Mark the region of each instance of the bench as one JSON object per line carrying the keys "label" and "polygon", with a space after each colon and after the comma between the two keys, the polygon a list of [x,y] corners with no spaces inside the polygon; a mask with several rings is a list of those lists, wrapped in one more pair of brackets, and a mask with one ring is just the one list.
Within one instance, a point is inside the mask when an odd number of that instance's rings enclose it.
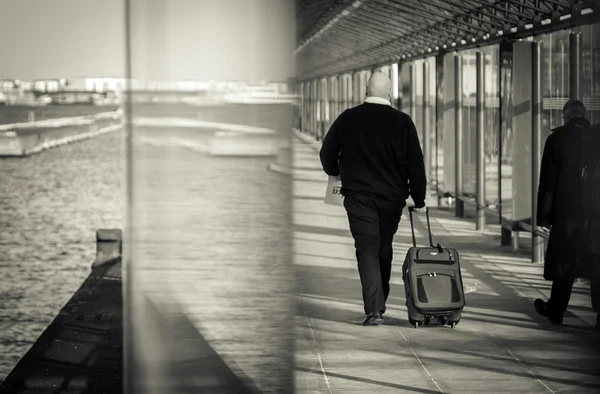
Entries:
{"label": "bench", "polygon": [[501,227],[501,245],[504,246],[512,245],[515,250],[519,248],[519,231],[525,231],[541,237],[546,241],[549,237],[549,233],[539,229],[534,232],[532,225],[522,220],[514,221],[502,218]]}

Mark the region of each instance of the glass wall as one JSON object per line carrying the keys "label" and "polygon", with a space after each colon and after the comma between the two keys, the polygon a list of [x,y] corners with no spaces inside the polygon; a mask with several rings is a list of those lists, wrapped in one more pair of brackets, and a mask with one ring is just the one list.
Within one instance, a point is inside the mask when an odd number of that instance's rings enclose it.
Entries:
{"label": "glass wall", "polygon": [[436,187],[438,194],[446,191],[445,185],[444,168],[444,130],[443,126],[444,122],[444,81],[445,77],[444,72],[444,61],[443,57],[436,58],[434,71],[435,75],[435,112],[434,116],[436,120],[435,129],[435,142],[433,170],[435,175]]}
{"label": "glass wall", "polygon": [[327,100],[327,83],[326,79],[321,79],[317,81],[318,97],[318,109],[317,118],[318,122],[317,127],[317,133],[319,140],[322,140],[326,131],[327,113],[328,109]]}
{"label": "glass wall", "polygon": [[337,79],[335,76],[327,79],[328,89],[328,99],[327,101],[329,110],[328,111],[329,116],[328,123],[328,129],[338,115],[337,110],[338,105],[337,104]]}
{"label": "glass wall", "polygon": [[462,161],[463,195],[470,198],[475,198],[476,188],[476,87],[476,50],[468,50],[460,53],[463,59],[462,70],[462,117],[463,121],[462,138],[463,143],[462,150]]}
{"label": "glass wall", "polygon": [[344,110],[353,106],[353,91],[354,87],[353,86],[354,82],[353,81],[352,74],[347,74],[343,77],[345,77],[345,103]]}
{"label": "glass wall", "polygon": [[[289,103],[236,105],[223,102],[227,84],[219,82],[235,81],[250,87],[257,81],[286,81],[296,75],[291,54],[295,47],[294,6],[292,2],[251,1],[230,6],[222,1],[127,0],[127,79],[140,81],[141,88],[127,92],[123,106],[126,117],[124,134],[127,202],[123,242],[124,364],[125,393],[180,393],[183,387],[190,392],[294,392],[294,320],[295,312],[291,209],[293,199],[291,178],[266,169],[267,159],[253,155],[253,146],[292,146],[293,108]],[[232,124],[248,127],[264,127],[275,132],[258,137],[240,134],[230,138],[214,131]],[[149,87],[152,82],[169,88],[185,80],[217,81],[211,90],[196,89],[177,92]],[[190,130],[172,119],[219,123],[220,127]],[[266,304],[271,314],[269,324],[255,317],[263,313]],[[229,43],[242,37],[248,53]],[[211,105],[191,106],[185,102],[199,99]],[[82,380],[92,390],[99,377]],[[152,117],[156,122],[140,123],[136,119]],[[92,343],[82,344],[96,356]],[[260,23],[268,13],[271,23]],[[210,38],[205,31],[220,31]]]}
{"label": "glass wall", "polygon": [[544,96],[542,124],[542,141],[545,141],[552,129],[562,125],[564,123],[562,117],[562,109],[569,97],[569,30],[565,30],[543,35],[539,39],[542,43],[542,59],[541,59],[543,98]]}
{"label": "glass wall", "polygon": [[500,60],[500,49],[498,45],[494,45],[482,49],[485,55],[485,83],[484,87],[485,97],[484,116],[485,154],[485,204],[490,208],[497,209],[500,199],[500,194],[499,190],[500,182],[499,164],[500,158],[499,142],[500,126]]}
{"label": "glass wall", "polygon": [[341,114],[344,110],[344,99],[345,79],[345,75],[341,74],[343,75],[338,75],[336,78],[337,84],[336,89],[337,87],[336,94],[336,103],[338,114],[338,115]]}
{"label": "glass wall", "polygon": [[580,27],[573,30],[581,32],[581,97],[583,102],[587,109],[587,118],[593,124],[600,124],[600,23]]}
{"label": "glass wall", "polygon": [[417,60],[412,63],[413,67],[412,68],[415,93],[416,99],[414,104],[415,106],[415,113],[413,119],[413,121],[416,127],[421,147],[423,147],[423,64],[424,60]]}
{"label": "glass wall", "polygon": [[461,52],[463,59],[463,68],[462,72],[463,84],[463,100],[462,104],[463,118],[463,128],[462,132],[463,150],[462,164],[463,168],[463,195],[470,198],[475,198],[476,194],[477,129],[477,118],[476,105],[477,85],[476,52],[481,51],[484,55],[484,136],[485,176],[485,204],[492,208],[497,207],[499,199],[499,132],[500,128],[499,99],[499,46],[495,45],[483,48]]}
{"label": "glass wall", "polygon": [[512,181],[513,157],[512,153],[513,139],[513,127],[512,123],[513,117],[512,70],[513,72],[513,57],[512,44],[508,43],[500,45],[500,104],[500,120],[501,124],[500,137],[500,204],[499,208],[501,216],[508,218],[512,218],[512,202],[513,198]]}
{"label": "glass wall", "polygon": [[399,109],[399,86],[398,69],[398,65],[399,64],[395,63],[394,64],[390,66],[390,76],[392,84],[392,105],[394,108]]}
{"label": "glass wall", "polygon": [[[437,176],[438,166],[436,165],[436,161],[438,149],[436,135],[436,90],[436,57],[430,57],[425,59],[424,63],[428,64],[427,69],[428,67],[428,90],[423,92],[423,98],[427,97],[428,101],[427,106],[427,118],[425,119],[423,115],[423,106],[421,110],[422,125],[426,126],[427,134],[428,141],[429,146],[428,151],[430,161],[429,165],[430,170],[427,176],[433,185],[437,186]],[[424,67],[422,63],[421,68],[422,76],[424,72]],[[419,84],[423,85],[423,80],[419,80]],[[420,102],[424,104],[425,100]]]}

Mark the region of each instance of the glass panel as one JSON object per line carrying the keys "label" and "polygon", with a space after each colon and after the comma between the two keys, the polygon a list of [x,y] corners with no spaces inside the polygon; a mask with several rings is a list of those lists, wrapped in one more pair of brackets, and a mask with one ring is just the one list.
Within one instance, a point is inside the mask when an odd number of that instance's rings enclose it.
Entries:
{"label": "glass panel", "polygon": [[312,100],[311,117],[311,121],[312,135],[318,138],[318,129],[320,109],[318,98],[319,99],[318,79],[312,82]]}
{"label": "glass panel", "polygon": [[310,83],[305,81],[304,86],[304,106],[303,117],[304,115],[303,122],[303,130],[309,133],[310,133],[310,102],[311,98],[310,93]]}
{"label": "glass panel", "polygon": [[436,140],[435,147],[434,171],[437,191],[441,193],[445,192],[444,163],[444,158],[443,154],[444,150],[444,131],[443,127],[444,117],[444,82],[445,78],[444,69],[444,63],[443,58],[439,58],[440,62],[436,57],[436,64],[434,69],[435,81],[435,100],[436,110],[434,115],[436,119],[435,140]]}
{"label": "glass panel", "polygon": [[359,99],[361,88],[360,72],[354,72],[352,75],[352,90],[353,94],[352,95],[352,106],[356,106],[360,103]]}
{"label": "glass panel", "polygon": [[427,124],[427,128],[429,137],[430,155],[431,165],[430,167],[431,171],[427,176],[429,180],[433,182],[433,185],[437,185],[437,175],[438,167],[436,163],[437,155],[436,123],[436,58],[432,56],[424,60],[429,64],[428,92],[422,92],[428,95],[428,118],[423,120]]}
{"label": "glass panel", "polygon": [[423,60],[418,60],[413,62],[413,71],[414,75],[412,79],[414,84],[415,85],[410,88],[414,89],[416,99],[414,105],[415,114],[413,121],[416,127],[418,135],[419,140],[422,148],[423,148]]}
{"label": "glass panel", "polygon": [[485,83],[484,87],[485,97],[484,117],[485,153],[485,204],[491,208],[496,209],[499,204],[499,161],[500,157],[499,146],[500,117],[499,108],[500,93],[499,80],[499,60],[500,52],[498,44],[484,48],[485,58]]}
{"label": "glass panel", "polygon": [[500,147],[501,153],[501,171],[500,175],[501,185],[501,197],[500,212],[503,218],[512,219],[512,207],[513,195],[512,180],[513,158],[512,150],[513,142],[513,127],[512,123],[513,117],[512,75],[513,67],[513,59],[512,44],[508,43],[500,46],[500,109],[501,131]]}
{"label": "glass panel", "polygon": [[342,113],[344,111],[345,107],[345,91],[346,75],[342,74],[337,79],[337,93],[336,100],[337,98],[338,115]]}
{"label": "glass panel", "polygon": [[354,101],[356,86],[356,80],[353,73],[352,73],[347,76],[347,103],[345,107],[350,108],[354,106]]}
{"label": "glass panel", "polygon": [[392,83],[392,103],[394,107],[394,108],[399,109],[398,103],[399,93],[399,86],[398,69],[398,65],[399,64],[395,63],[391,66],[390,71],[390,75]]}
{"label": "glass panel", "polygon": [[[293,392],[294,320],[294,285],[291,243],[291,178],[265,169],[277,157],[289,164],[293,111],[284,81],[294,76],[291,56],[295,43],[294,6],[291,2],[220,0],[189,1],[161,0],[128,0],[129,76],[140,80],[145,88],[127,94],[127,215],[125,243],[125,347],[128,391],[134,393],[173,393],[183,386],[190,392],[250,392],[249,384],[261,392]],[[210,86],[183,91],[177,88],[181,80],[211,81]],[[271,133],[234,133],[232,129],[269,128]],[[256,317],[270,313],[269,325]],[[278,151],[267,146],[284,146]]]}
{"label": "glass panel", "polygon": [[401,64],[401,94],[402,98],[401,105],[401,110],[413,118],[413,109],[412,94],[413,90],[412,83],[413,68],[413,63],[407,62]]}
{"label": "glass panel", "polygon": [[583,102],[587,109],[587,113],[586,117],[592,124],[596,124],[600,123],[600,23],[584,26],[578,29],[581,33],[581,84],[580,88]]}
{"label": "glass panel", "polygon": [[325,117],[325,113],[324,109],[323,100],[324,95],[323,88],[323,81],[320,79],[316,81],[316,119],[315,131],[318,140],[322,139],[322,124]]}
{"label": "glass panel", "polygon": [[463,146],[462,159],[463,195],[471,198],[475,198],[476,188],[476,50],[468,50],[461,53],[463,60],[463,68],[462,72],[463,84],[463,98],[462,109],[463,127],[462,136]]}
{"label": "glass panel", "polygon": [[544,102],[543,106],[542,127],[542,141],[544,143],[551,130],[563,124],[562,113],[562,109],[569,97],[569,30],[564,30],[540,36],[542,43],[542,83]]}
{"label": "glass panel", "polygon": [[454,194],[456,189],[455,180],[456,161],[455,136],[455,112],[456,102],[455,98],[456,92],[455,88],[457,56],[454,54],[444,54],[439,66],[443,68],[443,78],[440,97],[441,99],[438,109],[441,121],[438,124],[438,134],[440,139],[443,143],[440,148],[442,157],[441,164],[443,164],[443,178],[444,186],[443,191],[448,197],[448,193]]}

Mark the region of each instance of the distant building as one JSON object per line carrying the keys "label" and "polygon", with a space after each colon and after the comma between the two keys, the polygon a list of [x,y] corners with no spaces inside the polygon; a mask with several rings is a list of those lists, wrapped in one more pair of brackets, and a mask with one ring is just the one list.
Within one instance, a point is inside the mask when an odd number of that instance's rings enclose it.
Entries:
{"label": "distant building", "polygon": [[119,92],[125,89],[126,80],[125,78],[103,77],[76,77],[74,78],[69,78],[67,85],[64,89],[64,91],[80,91],[100,93],[115,92]]}
{"label": "distant building", "polygon": [[42,79],[34,80],[32,86],[32,90],[45,93],[59,92],[64,90],[68,83],[66,79],[62,78],[58,79]]}
{"label": "distant building", "polygon": [[8,93],[17,92],[21,87],[22,83],[20,80],[16,79],[0,79],[0,92]]}

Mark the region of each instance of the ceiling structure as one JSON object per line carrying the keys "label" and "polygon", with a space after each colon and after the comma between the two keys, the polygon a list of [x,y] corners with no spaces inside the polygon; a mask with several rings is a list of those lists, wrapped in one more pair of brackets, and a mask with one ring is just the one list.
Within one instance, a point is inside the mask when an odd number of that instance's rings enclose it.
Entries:
{"label": "ceiling structure", "polygon": [[297,0],[296,12],[297,22],[297,47],[295,54],[297,60],[299,81],[361,69],[433,55],[437,53],[487,45],[509,39],[524,37],[600,20],[600,0],[365,0]]}

